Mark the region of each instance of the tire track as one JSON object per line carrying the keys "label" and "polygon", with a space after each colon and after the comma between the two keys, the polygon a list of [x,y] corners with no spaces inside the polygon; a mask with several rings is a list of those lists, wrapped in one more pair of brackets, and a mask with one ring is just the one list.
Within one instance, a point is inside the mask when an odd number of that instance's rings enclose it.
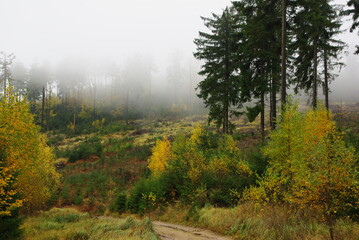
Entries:
{"label": "tire track", "polygon": [[232,238],[222,236],[208,230],[193,227],[189,227],[175,224],[168,223],[156,221],[153,221],[154,230],[155,230],[159,237],[163,240],[229,240]]}

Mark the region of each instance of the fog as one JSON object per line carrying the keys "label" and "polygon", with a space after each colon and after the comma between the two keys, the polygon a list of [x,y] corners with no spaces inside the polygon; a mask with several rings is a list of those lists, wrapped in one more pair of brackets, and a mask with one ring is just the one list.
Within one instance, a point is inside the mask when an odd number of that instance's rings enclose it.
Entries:
{"label": "fog", "polygon": [[173,50],[178,50],[189,55],[194,49],[193,39],[197,36],[198,31],[204,28],[200,16],[209,16],[211,12],[219,12],[231,1],[207,0],[134,0],[128,1],[118,0],[0,0],[0,6],[2,10],[0,26],[4,34],[0,41],[1,51],[14,52],[18,58],[27,63],[31,63],[35,59],[56,62],[67,56],[79,56],[97,58],[111,58],[117,60],[122,60],[130,54],[141,52],[152,54],[158,63],[162,64]]}
{"label": "fog", "polygon": [[[149,97],[160,94],[176,103],[189,99],[196,98],[194,88],[201,78],[196,74],[200,68],[200,64],[191,56],[195,48],[193,41],[198,35],[198,31],[206,31],[200,16],[209,16],[212,12],[219,13],[230,4],[230,0],[126,0],[0,0],[1,16],[0,27],[2,34],[0,41],[0,50],[9,53],[13,53],[17,56],[13,66],[17,78],[22,78],[21,74],[25,74],[26,69],[33,71],[38,67],[44,76],[44,71],[51,72],[58,78],[65,78],[90,89],[95,95],[95,86],[100,82],[109,88],[120,87],[133,91],[127,87],[130,81],[137,94],[131,94],[132,98],[137,99],[145,92]],[[359,40],[359,36],[355,33],[349,33],[350,22],[346,19],[343,28],[344,32],[339,38],[348,44],[347,54],[342,57],[347,67],[342,68],[332,85],[332,101],[359,101],[359,86],[357,82],[359,71],[358,64],[359,60],[358,56],[353,55],[354,47]],[[96,98],[100,99],[106,95],[98,89]],[[336,0],[337,4],[344,4],[346,0]],[[48,86],[49,90],[56,91],[60,90]],[[116,82],[122,86],[114,86]],[[32,77],[37,75],[32,71]],[[181,100],[179,96],[185,96]],[[121,95],[126,96],[122,91]]]}

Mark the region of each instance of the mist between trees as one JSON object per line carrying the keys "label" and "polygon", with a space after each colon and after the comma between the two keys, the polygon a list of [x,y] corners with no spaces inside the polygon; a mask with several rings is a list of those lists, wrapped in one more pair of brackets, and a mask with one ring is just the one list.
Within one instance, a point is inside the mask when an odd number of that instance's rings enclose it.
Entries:
{"label": "mist between trees", "polygon": [[36,117],[36,121],[42,126],[43,130],[50,130],[67,128],[74,131],[83,124],[87,124],[97,119],[103,120],[102,124],[115,120],[123,120],[127,122],[132,119],[147,117],[152,118],[158,118],[170,116],[181,116],[196,112],[204,112],[203,104],[196,96],[196,87],[201,78],[197,73],[199,69],[199,63],[192,58],[185,57],[179,51],[174,51],[169,57],[166,68],[160,71],[149,54],[132,54],[121,65],[111,60],[99,61],[91,60],[81,57],[65,58],[56,65],[51,65],[45,62],[35,62],[30,66],[26,66],[12,56],[12,60],[2,64],[1,91],[4,92],[4,86],[11,84],[21,97],[27,98],[30,103],[31,111]]}
{"label": "mist between trees", "polygon": [[[265,106],[270,108],[270,122],[273,128],[278,110],[276,106],[286,89],[293,88],[295,94],[301,91],[311,96],[310,103],[315,107],[322,87],[327,108],[329,104],[330,83],[337,77],[337,72],[346,64],[350,64],[351,58],[345,61],[341,58],[346,50],[346,43],[341,40],[342,28],[342,13],[349,15],[353,21],[351,31],[356,29],[356,1],[348,1],[349,10],[345,10],[334,1],[288,1],[284,11],[286,18],[283,26],[282,4],[277,1],[261,1],[236,1],[220,14],[202,18],[207,30],[199,33],[199,38],[194,40],[198,48],[194,56],[204,62],[200,62],[178,51],[174,51],[168,58],[167,62],[157,65],[151,55],[142,53],[133,54],[121,63],[111,59],[91,59],[83,57],[68,57],[54,65],[44,62],[35,62],[29,66],[25,66],[12,54],[1,54],[1,88],[3,93],[7,85],[12,84],[17,92],[30,101],[32,113],[36,114],[36,121],[46,130],[66,128],[76,132],[82,123],[98,125],[114,120],[126,120],[145,117],[163,117],[205,112],[203,102],[195,95],[199,95],[210,110],[210,120],[224,126],[226,133],[230,127],[229,117],[245,112],[241,109],[248,103],[255,108],[246,110],[254,117],[261,113],[261,127],[264,132],[264,113]],[[216,101],[227,91],[227,103]],[[224,69],[227,69],[225,84],[220,85]],[[283,31],[285,25],[285,45],[281,42]],[[353,78],[352,68],[345,78]],[[230,49],[224,49],[223,41],[230,45]],[[210,74],[214,84],[205,80]],[[227,112],[218,118],[217,112]],[[225,65],[223,59],[227,59],[229,64]],[[283,45],[287,52],[283,55]],[[209,49],[215,45],[218,49]],[[229,29],[226,36],[222,34]],[[101,121],[94,124],[94,120]]]}

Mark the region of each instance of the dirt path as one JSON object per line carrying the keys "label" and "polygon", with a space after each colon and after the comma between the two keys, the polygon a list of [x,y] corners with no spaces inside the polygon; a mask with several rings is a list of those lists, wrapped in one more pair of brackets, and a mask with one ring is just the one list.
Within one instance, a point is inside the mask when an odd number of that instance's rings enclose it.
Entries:
{"label": "dirt path", "polygon": [[229,240],[232,238],[221,236],[212,232],[211,231],[198,228],[184,226],[168,223],[161,222],[157,221],[153,221],[153,225],[156,232],[162,240],[203,240],[207,239],[218,240]]}

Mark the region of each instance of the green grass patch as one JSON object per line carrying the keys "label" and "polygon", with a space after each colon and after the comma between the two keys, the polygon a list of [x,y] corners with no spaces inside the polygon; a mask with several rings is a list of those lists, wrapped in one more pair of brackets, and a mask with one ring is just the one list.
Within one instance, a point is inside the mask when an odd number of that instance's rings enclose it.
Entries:
{"label": "green grass patch", "polygon": [[107,217],[92,217],[86,213],[82,213],[74,209],[68,208],[63,209],[55,208],[49,211],[40,213],[36,216],[30,217],[25,220],[22,226],[23,234],[23,238],[29,240],[48,240],[52,239],[61,240],[89,240],[102,239],[100,240],[125,239],[131,240],[144,239],[153,240],[158,239],[153,229],[152,224],[149,220],[136,220],[131,217],[127,217],[126,219],[119,219]]}

